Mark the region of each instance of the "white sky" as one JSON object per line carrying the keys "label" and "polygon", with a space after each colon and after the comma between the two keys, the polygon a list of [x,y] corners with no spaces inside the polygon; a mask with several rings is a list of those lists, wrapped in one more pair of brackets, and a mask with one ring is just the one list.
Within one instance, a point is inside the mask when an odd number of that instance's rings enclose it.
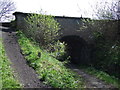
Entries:
{"label": "white sky", "polygon": [[[62,15],[66,16],[77,17],[81,17],[82,14],[82,17],[92,17],[91,14],[93,12],[91,8],[91,4],[92,5],[96,4],[94,3],[98,1],[104,1],[102,0],[13,0],[16,4],[17,10],[15,11],[26,12],[26,13],[40,11],[42,9],[44,12],[45,10],[47,14],[49,14],[59,16],[64,16]],[[106,1],[112,1],[110,0],[103,0]]]}

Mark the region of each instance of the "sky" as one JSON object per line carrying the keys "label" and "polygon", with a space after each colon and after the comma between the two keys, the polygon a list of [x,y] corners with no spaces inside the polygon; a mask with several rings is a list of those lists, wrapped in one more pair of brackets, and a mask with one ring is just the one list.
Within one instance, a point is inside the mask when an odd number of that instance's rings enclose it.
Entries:
{"label": "sky", "polygon": [[[13,1],[15,4],[16,10],[17,12],[32,13],[38,13],[42,10],[44,12],[46,12],[44,13],[48,15],[59,16],[75,17],[93,18],[95,17],[91,16],[94,14],[93,7],[94,9],[94,11],[96,7],[94,7],[98,1],[99,3],[102,2],[102,3],[106,1],[110,3],[110,2],[115,1],[119,1],[117,0],[10,0]],[[10,19],[6,19],[2,21],[10,21],[15,19],[14,15],[13,17],[12,15]],[[102,7],[101,5],[100,9]]]}
{"label": "sky", "polygon": [[114,1],[118,1],[116,0],[12,0],[15,2],[17,10],[16,8],[16,11],[24,12],[29,13],[31,13],[29,12],[34,13],[40,11],[41,9],[47,13],[45,14],[49,14],[57,16],[63,16],[78,17],[87,17],[92,18],[93,10],[91,7],[92,6],[94,7],[95,6],[97,2],[101,2],[105,1],[109,2]]}
{"label": "sky", "polygon": [[31,13],[35,12],[33,13],[40,11],[41,9],[47,13],[45,14],[49,14],[57,16],[63,16],[78,17],[82,17],[80,16],[87,17],[91,17],[92,9],[91,10],[91,5],[94,5],[97,0],[12,0],[15,2],[17,10],[15,11],[26,12],[26,13],[33,12]]}

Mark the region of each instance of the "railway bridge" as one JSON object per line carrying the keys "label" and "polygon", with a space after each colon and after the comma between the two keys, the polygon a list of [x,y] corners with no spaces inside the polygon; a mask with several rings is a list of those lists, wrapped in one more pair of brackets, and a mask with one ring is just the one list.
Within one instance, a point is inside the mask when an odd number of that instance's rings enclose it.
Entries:
{"label": "railway bridge", "polygon": [[[70,56],[71,56],[71,60],[75,63],[80,63],[85,64],[90,62],[91,61],[92,53],[94,46],[95,45],[93,35],[93,31],[89,29],[84,30],[80,30],[80,26],[82,22],[82,19],[86,19],[88,18],[76,17],[71,17],[59,16],[55,16],[54,19],[58,21],[58,22],[61,26],[61,32],[62,34],[60,38],[61,41],[65,41],[67,43],[68,47],[68,51]],[[22,28],[24,28],[25,23],[23,19],[27,17],[29,13],[16,12],[12,15],[15,15],[16,19],[17,27]],[[114,39],[115,35],[114,33],[113,35],[113,30],[111,30],[110,32],[109,30],[109,35],[106,31],[105,33],[107,37],[106,39],[110,39],[110,38]]]}

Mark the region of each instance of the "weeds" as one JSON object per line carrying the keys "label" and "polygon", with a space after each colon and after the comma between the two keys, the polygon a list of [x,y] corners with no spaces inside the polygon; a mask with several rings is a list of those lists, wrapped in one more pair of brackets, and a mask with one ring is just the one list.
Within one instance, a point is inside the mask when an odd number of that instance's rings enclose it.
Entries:
{"label": "weeds", "polygon": [[7,58],[5,54],[5,52],[4,48],[2,44],[2,39],[0,39],[0,65],[1,63],[0,68],[0,88],[21,88],[22,87],[20,83],[14,78],[13,71],[10,66],[11,63],[10,62]]}
{"label": "weeds", "polygon": [[[44,83],[53,86],[51,87],[60,88],[79,88],[83,87],[83,83],[81,78],[80,78],[76,75],[75,74],[75,73],[66,68],[63,63],[54,58],[50,56],[51,54],[46,51],[40,49],[40,47],[29,39],[25,37],[25,35],[24,34],[19,32],[18,34],[19,38],[19,40],[18,40],[24,55],[26,55],[25,57],[30,66],[34,68],[39,75],[39,79],[44,82]],[[37,55],[40,54],[42,55]]]}

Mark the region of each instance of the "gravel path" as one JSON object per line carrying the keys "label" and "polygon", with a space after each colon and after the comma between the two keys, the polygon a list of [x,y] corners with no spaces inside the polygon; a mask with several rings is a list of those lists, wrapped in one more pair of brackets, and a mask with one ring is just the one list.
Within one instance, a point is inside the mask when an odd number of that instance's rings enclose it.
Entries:
{"label": "gravel path", "polygon": [[22,83],[24,88],[48,88],[48,86],[42,84],[38,78],[38,76],[35,72],[34,69],[33,69],[27,65],[26,61],[23,56],[20,52],[20,48],[17,42],[16,34],[13,30],[12,32],[11,29],[3,27],[1,27],[0,28],[2,28],[2,36],[4,41],[3,41],[5,48],[6,53],[8,57],[12,63],[11,67],[12,66],[14,70],[14,71],[16,74],[16,76],[21,83]]}
{"label": "gravel path", "polygon": [[80,69],[76,66],[72,64],[69,64],[68,67],[75,72],[77,72],[77,74],[81,76],[83,79],[85,83],[87,88],[95,88],[102,89],[107,90],[105,89],[110,90],[108,89],[112,90],[110,89],[115,90],[119,90],[117,88],[112,85],[110,85],[99,79],[92,75],[87,74],[89,73],[84,72],[84,70]]}

